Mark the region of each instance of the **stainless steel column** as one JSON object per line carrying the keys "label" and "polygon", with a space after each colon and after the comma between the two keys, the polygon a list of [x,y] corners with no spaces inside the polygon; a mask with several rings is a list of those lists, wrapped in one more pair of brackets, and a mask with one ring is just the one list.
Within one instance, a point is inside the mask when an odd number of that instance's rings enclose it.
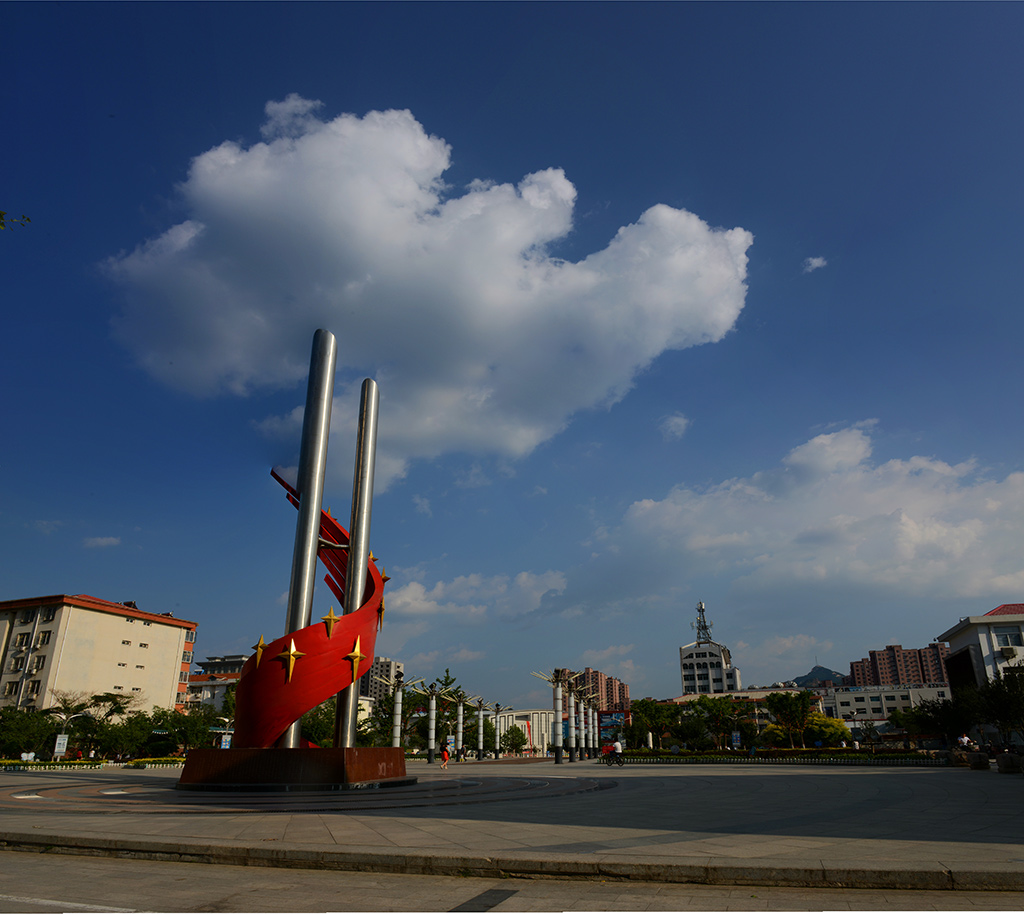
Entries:
{"label": "stainless steel column", "polygon": [[553,739],[555,758],[555,763],[560,765],[563,761],[563,734],[562,711],[562,686],[560,680],[556,680],[554,701],[555,705],[555,714]]}
{"label": "stainless steel column", "polygon": [[[320,328],[314,335],[303,422],[297,485],[299,506],[286,620],[286,634],[305,628],[310,624],[319,539],[319,529],[327,448],[329,435],[337,345],[334,335]],[[288,727],[279,739],[277,745],[282,748],[299,748],[301,739],[301,724],[297,721]]]}
{"label": "stainless steel column", "polygon": [[[378,385],[368,377],[362,385],[358,425],[348,557],[343,614],[347,615],[358,609],[362,602],[366,581],[370,531],[379,398]],[[358,683],[354,682],[338,695],[334,747],[355,747],[358,713]]]}

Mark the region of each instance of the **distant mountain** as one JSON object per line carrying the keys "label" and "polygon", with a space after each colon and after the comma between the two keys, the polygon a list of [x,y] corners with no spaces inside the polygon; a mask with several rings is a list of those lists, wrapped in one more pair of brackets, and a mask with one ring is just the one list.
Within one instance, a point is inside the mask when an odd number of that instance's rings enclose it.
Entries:
{"label": "distant mountain", "polygon": [[831,680],[835,685],[841,685],[844,677],[843,673],[817,665],[812,670],[803,676],[795,677],[794,681],[798,687],[804,688],[816,686],[827,680]]}

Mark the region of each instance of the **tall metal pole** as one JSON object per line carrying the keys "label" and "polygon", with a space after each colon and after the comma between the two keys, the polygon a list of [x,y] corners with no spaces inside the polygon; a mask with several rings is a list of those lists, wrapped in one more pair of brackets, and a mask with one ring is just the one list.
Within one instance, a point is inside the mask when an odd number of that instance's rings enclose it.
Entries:
{"label": "tall metal pole", "polygon": [[428,764],[432,764],[435,759],[436,708],[436,690],[433,684],[430,688],[428,703],[428,736],[427,759]]}
{"label": "tall metal pole", "polygon": [[581,759],[589,758],[589,742],[587,729],[585,725],[586,711],[586,705],[584,700],[581,696],[578,706],[578,717],[579,732],[580,736],[579,741],[580,755]]}
{"label": "tall metal pole", "polygon": [[[367,572],[379,401],[378,385],[368,377],[362,384],[358,425],[348,557],[343,614],[351,614],[361,605],[365,588]],[[354,682],[338,695],[334,746],[347,748],[355,746],[358,714],[358,683]]]}
{"label": "tall metal pole", "polygon": [[501,709],[500,704],[495,703],[495,710],[494,722],[495,728],[495,760],[499,759],[500,755],[500,746],[499,717]]}
{"label": "tall metal pole", "polygon": [[571,763],[576,761],[576,751],[575,728],[576,725],[575,714],[574,694],[570,687],[568,694],[568,733],[568,761]]}
{"label": "tall metal pole", "polygon": [[[310,623],[319,539],[319,526],[330,424],[337,345],[334,335],[320,328],[314,335],[301,440],[297,486],[299,506],[286,620],[286,634],[307,627]],[[301,724],[297,721],[289,725],[276,744],[282,748],[299,748],[301,741]]]}
{"label": "tall metal pole", "polygon": [[403,694],[403,675],[400,671],[395,678],[393,727],[392,732],[392,746],[396,748],[401,747],[401,725]]}
{"label": "tall metal pole", "polygon": [[562,713],[562,687],[561,680],[556,680],[555,685],[554,745],[555,763],[559,764],[563,763],[563,736]]}
{"label": "tall metal pole", "polygon": [[478,700],[478,718],[477,722],[478,732],[477,761],[483,760],[484,727],[483,708],[483,699]]}
{"label": "tall metal pole", "polygon": [[463,744],[463,724],[464,702],[464,697],[460,694],[458,698],[457,715],[456,759],[461,761],[461,755]]}

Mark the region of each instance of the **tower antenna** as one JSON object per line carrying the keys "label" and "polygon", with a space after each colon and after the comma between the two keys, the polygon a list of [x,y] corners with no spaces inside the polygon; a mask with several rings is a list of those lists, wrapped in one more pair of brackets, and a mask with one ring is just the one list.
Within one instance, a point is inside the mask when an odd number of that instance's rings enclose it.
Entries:
{"label": "tower antenna", "polygon": [[691,623],[691,627],[697,631],[697,642],[712,642],[712,637],[711,630],[714,625],[705,618],[705,606],[702,601],[698,603],[697,610],[698,616],[697,621]]}

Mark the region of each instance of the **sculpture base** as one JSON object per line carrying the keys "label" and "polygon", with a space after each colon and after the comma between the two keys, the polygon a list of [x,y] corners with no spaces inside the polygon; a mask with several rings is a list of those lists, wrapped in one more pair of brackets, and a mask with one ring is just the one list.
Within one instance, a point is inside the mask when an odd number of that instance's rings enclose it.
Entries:
{"label": "sculpture base", "polygon": [[380,748],[215,749],[209,748],[190,750],[176,788],[184,790],[265,791],[320,791],[402,786],[416,783],[416,777],[407,777],[403,748]]}

